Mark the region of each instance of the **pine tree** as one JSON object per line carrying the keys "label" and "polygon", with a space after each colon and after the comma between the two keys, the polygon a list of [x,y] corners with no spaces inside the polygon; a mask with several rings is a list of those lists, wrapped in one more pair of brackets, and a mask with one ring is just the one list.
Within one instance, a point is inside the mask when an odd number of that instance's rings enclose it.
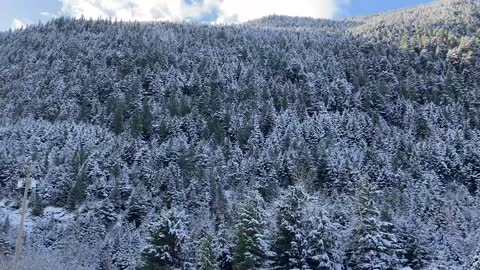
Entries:
{"label": "pine tree", "polygon": [[331,189],[333,185],[333,179],[330,170],[326,154],[322,154],[322,155],[319,159],[317,165],[316,175],[312,180],[311,189],[314,191],[331,191]]}
{"label": "pine tree", "polygon": [[134,226],[127,223],[122,225],[121,227],[115,228],[112,234],[111,245],[112,252],[111,257],[112,264],[118,269],[133,270],[137,264],[139,260],[139,250],[141,246],[141,240],[139,231]]}
{"label": "pine tree", "polygon": [[126,211],[126,219],[130,222],[134,224],[139,227],[142,222],[148,211],[150,202],[146,196],[148,195],[144,186],[139,184],[131,194]]}
{"label": "pine tree", "polygon": [[97,203],[96,210],[96,216],[97,216],[103,221],[105,225],[110,225],[116,221],[117,217],[115,211],[115,207],[111,201],[107,198],[107,199]]}
{"label": "pine tree", "polygon": [[[334,227],[327,215],[325,211],[322,208],[317,215],[306,215],[303,227],[306,234],[304,257],[309,269],[327,270],[340,269],[339,258],[339,251],[335,242]],[[314,203],[318,203],[316,200]]]}
{"label": "pine tree", "polygon": [[265,151],[265,153],[262,153],[261,157],[256,159],[256,163],[257,163],[255,172],[255,176],[256,183],[255,181],[255,186],[259,193],[261,194],[265,201],[270,202],[277,196],[279,184],[278,183],[278,178],[276,175],[276,171],[272,167],[272,163],[270,160],[270,155],[266,153],[274,152],[272,151]]}
{"label": "pine tree", "polygon": [[422,237],[423,236],[419,235],[418,228],[413,228],[409,227],[413,224],[405,224],[405,226],[401,228],[399,236],[399,243],[403,248],[403,249],[400,255],[404,264],[409,267],[413,269],[422,269],[429,264],[430,258],[427,249],[428,245],[427,245],[426,241],[422,241]]}
{"label": "pine tree", "polygon": [[183,245],[187,239],[185,217],[184,212],[175,208],[174,208],[163,211],[159,221],[152,224],[150,234],[149,245],[142,251],[142,258],[143,264],[140,270],[164,270],[177,269],[182,267],[182,259]]}
{"label": "pine tree", "polygon": [[142,131],[142,125],[140,113],[138,111],[136,108],[132,115],[131,120],[130,128],[131,136],[136,139],[137,138],[138,138]]}
{"label": "pine tree", "polygon": [[399,261],[396,253],[397,247],[394,240],[395,236],[385,231],[389,224],[380,220],[380,213],[376,205],[374,198],[376,191],[375,187],[365,179],[360,179],[359,188],[357,192],[356,205],[356,224],[353,233],[353,241],[350,253],[348,265],[354,269],[382,270],[387,269],[397,269]]}
{"label": "pine tree", "polygon": [[69,233],[76,239],[70,239],[71,241],[75,241],[93,247],[99,243],[99,241],[102,241],[106,234],[106,228],[97,218],[87,212],[84,216],[79,217],[76,223],[73,223],[69,229]]}
{"label": "pine tree", "polygon": [[218,227],[215,239],[214,245],[215,253],[218,257],[217,259],[219,268],[222,270],[233,270],[233,251],[234,247],[233,238],[232,232],[225,226],[224,222],[221,222]]}
{"label": "pine tree", "polygon": [[141,123],[142,129],[142,135],[145,141],[146,140],[150,140],[153,132],[152,129],[152,118],[153,118],[150,107],[148,103],[148,99],[144,98],[142,104],[142,125]]}
{"label": "pine tree", "polygon": [[217,270],[219,269],[217,263],[217,257],[214,251],[212,237],[209,235],[205,235],[202,240],[201,253],[200,266],[199,270]]}
{"label": "pine tree", "polygon": [[258,121],[258,117],[255,116],[253,120],[253,125],[252,129],[250,133],[250,137],[248,139],[248,145],[250,150],[253,155],[258,154],[263,144],[264,140],[262,133],[260,129]]}
{"label": "pine tree", "polygon": [[119,135],[123,132],[124,111],[124,107],[123,102],[119,101],[115,103],[115,107],[113,113],[111,127],[114,134]]}
{"label": "pine tree", "polygon": [[275,269],[281,270],[296,269],[302,269],[304,264],[302,252],[304,248],[303,232],[301,227],[302,209],[304,207],[305,195],[302,190],[296,187],[290,187],[288,190],[279,207],[277,217],[277,231],[276,231],[273,243],[273,248],[276,254],[274,260]]}
{"label": "pine tree", "polygon": [[257,269],[261,267],[265,259],[265,251],[263,250],[262,239],[263,224],[259,202],[262,200],[258,198],[259,194],[255,194],[253,198],[249,198],[241,207],[238,219],[237,240],[233,261],[233,270],[242,270]]}
{"label": "pine tree", "polygon": [[70,209],[74,209],[85,200],[86,196],[86,192],[88,185],[87,178],[83,172],[80,172],[75,181],[72,188],[70,190],[67,201],[67,207]]}
{"label": "pine tree", "polygon": [[265,104],[260,118],[260,129],[264,137],[266,137],[272,132],[275,122],[274,124],[273,106],[269,104]]}
{"label": "pine tree", "polygon": [[31,205],[31,214],[34,216],[42,216],[43,214],[44,206],[42,200],[40,196],[37,192],[35,192],[32,194]]}
{"label": "pine tree", "polygon": [[277,174],[279,178],[279,183],[281,187],[286,188],[286,187],[294,185],[294,181],[295,181],[292,170],[293,165],[290,163],[292,163],[290,159],[288,158],[284,158],[281,163],[279,167],[280,167]]}
{"label": "pine tree", "polygon": [[471,150],[471,147],[467,146],[468,152],[467,150],[465,154],[465,158],[464,162],[465,164],[463,167],[465,177],[464,178],[464,182],[469,191],[473,195],[480,194],[480,158],[478,154]]}
{"label": "pine tree", "polygon": [[112,251],[111,242],[107,239],[104,244],[100,252],[99,270],[113,270],[112,259],[111,255]]}
{"label": "pine tree", "polygon": [[425,140],[426,139],[430,136],[431,132],[428,122],[422,115],[418,115],[416,119],[416,128],[415,133],[416,131],[416,137],[421,140]]}

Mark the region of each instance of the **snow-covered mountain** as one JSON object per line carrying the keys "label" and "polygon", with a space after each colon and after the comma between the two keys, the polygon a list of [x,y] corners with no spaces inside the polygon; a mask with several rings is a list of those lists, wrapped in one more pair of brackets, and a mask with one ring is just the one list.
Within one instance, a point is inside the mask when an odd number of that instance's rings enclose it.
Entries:
{"label": "snow-covered mountain", "polygon": [[370,16],[350,18],[338,21],[272,16],[237,25],[203,25],[187,23],[140,23],[60,18],[21,30],[0,33],[0,269],[10,269],[24,186],[16,184],[30,173],[37,186],[31,190],[21,269],[226,269],[457,269],[480,270],[480,41],[480,3],[476,0],[440,0],[427,5]]}

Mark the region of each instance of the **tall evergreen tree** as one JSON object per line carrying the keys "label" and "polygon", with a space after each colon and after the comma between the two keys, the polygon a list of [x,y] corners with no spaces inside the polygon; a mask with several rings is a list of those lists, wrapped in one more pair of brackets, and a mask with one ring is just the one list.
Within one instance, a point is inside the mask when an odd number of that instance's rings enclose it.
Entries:
{"label": "tall evergreen tree", "polygon": [[115,101],[115,106],[113,112],[111,126],[112,130],[116,135],[120,135],[123,131],[124,127],[124,122],[123,124],[124,118],[124,107],[123,102],[119,101],[117,101],[116,103]]}
{"label": "tall evergreen tree", "polygon": [[223,222],[219,224],[216,235],[214,245],[215,252],[217,256],[218,265],[221,270],[233,270],[233,255],[234,249],[233,236],[231,231],[227,228]]}
{"label": "tall evergreen tree", "polygon": [[200,270],[218,270],[217,258],[213,245],[212,237],[209,235],[205,235],[202,240],[201,247]]}
{"label": "tall evergreen tree", "polygon": [[304,265],[303,257],[304,241],[303,231],[301,227],[302,211],[305,201],[305,195],[302,190],[296,187],[290,187],[288,190],[279,207],[277,217],[277,231],[276,231],[273,243],[273,248],[276,254],[274,260],[275,269],[281,270],[284,269],[302,269]]}
{"label": "tall evergreen tree", "polygon": [[261,211],[261,199],[257,193],[254,193],[251,198],[248,198],[241,207],[238,218],[237,238],[236,243],[233,260],[233,270],[241,270],[258,269],[262,267],[266,258],[264,247],[263,231],[264,227]]}
{"label": "tall evergreen tree", "polygon": [[[332,270],[341,269],[340,259],[335,234],[335,229],[324,209],[320,209],[319,213],[312,215],[306,214],[308,215],[304,218],[303,229],[305,233],[305,250],[303,253],[307,267],[304,266],[304,269]],[[318,203],[318,201],[314,201],[313,203]]]}
{"label": "tall evergreen tree", "polygon": [[141,123],[142,129],[142,135],[145,140],[150,140],[153,133],[152,126],[153,117],[152,115],[150,106],[148,102],[148,99],[144,98],[142,102],[142,119]]}
{"label": "tall evergreen tree", "polygon": [[186,229],[184,212],[174,208],[173,209],[165,210],[162,214],[159,221],[152,224],[150,232],[149,245],[142,251],[142,258],[143,264],[140,270],[164,270],[179,269],[182,267],[183,253],[183,246],[188,237]]}
{"label": "tall evergreen tree", "polygon": [[375,195],[377,191],[374,185],[370,183],[366,178],[360,180],[356,196],[356,222],[352,237],[353,240],[349,256],[348,265],[353,269],[383,270],[392,269],[398,269],[399,265],[399,260],[396,253],[397,245],[395,236],[385,230],[390,224],[380,220],[380,213],[375,202]]}

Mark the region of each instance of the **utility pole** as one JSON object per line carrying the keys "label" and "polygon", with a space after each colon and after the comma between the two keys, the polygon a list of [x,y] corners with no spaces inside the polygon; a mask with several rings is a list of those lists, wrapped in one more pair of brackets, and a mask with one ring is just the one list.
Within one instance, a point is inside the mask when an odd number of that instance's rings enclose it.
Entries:
{"label": "utility pole", "polygon": [[18,234],[16,242],[16,246],[14,259],[13,263],[12,270],[18,270],[18,262],[20,255],[23,243],[23,234],[24,224],[26,212],[28,201],[28,192],[30,188],[30,169],[29,171],[28,169],[24,188],[24,194],[22,204],[21,213],[21,217],[20,221]]}

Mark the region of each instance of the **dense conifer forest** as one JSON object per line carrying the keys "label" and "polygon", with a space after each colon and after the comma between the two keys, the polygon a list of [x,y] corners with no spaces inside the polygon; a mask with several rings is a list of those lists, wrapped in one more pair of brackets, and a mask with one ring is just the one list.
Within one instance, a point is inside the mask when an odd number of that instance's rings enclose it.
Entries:
{"label": "dense conifer forest", "polygon": [[399,269],[480,270],[480,2],[476,0],[437,0],[430,4],[372,16],[333,20],[272,16],[237,25],[211,25],[188,23],[147,23],[61,18],[15,31],[0,32],[0,269],[10,269],[23,191],[18,182],[30,172],[36,185],[30,195],[21,270],[158,270],[177,269],[232,270],[266,269],[283,270],[394,270]]}

